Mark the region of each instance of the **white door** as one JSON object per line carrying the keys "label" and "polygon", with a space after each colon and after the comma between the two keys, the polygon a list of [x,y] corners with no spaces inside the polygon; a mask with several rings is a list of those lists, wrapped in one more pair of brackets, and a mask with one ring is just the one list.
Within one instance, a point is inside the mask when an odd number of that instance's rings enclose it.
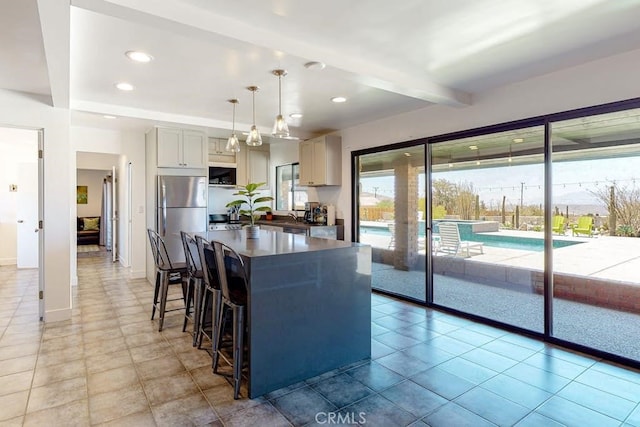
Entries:
{"label": "white door", "polygon": [[112,262],[117,262],[117,206],[118,202],[117,195],[117,189],[116,168],[114,165],[112,168],[111,203],[111,210],[110,214],[111,222],[111,231],[112,253]]}
{"label": "white door", "polygon": [[17,268],[38,268],[39,253],[38,226],[38,163],[22,163],[19,165],[18,178],[17,205]]}

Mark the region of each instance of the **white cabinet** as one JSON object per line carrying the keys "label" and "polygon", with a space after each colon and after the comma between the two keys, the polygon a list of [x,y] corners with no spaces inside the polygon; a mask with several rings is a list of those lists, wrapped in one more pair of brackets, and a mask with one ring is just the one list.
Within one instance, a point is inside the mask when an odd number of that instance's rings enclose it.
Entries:
{"label": "white cabinet", "polygon": [[245,185],[248,183],[256,183],[265,182],[267,187],[269,186],[270,166],[270,154],[268,144],[256,147],[242,147],[240,152],[236,155],[237,161],[237,185]]}
{"label": "white cabinet", "polygon": [[156,140],[157,142],[157,167],[184,168],[202,168],[206,167],[206,135],[202,132],[197,131],[168,128],[157,128]]}
{"label": "white cabinet", "polygon": [[208,161],[214,163],[236,163],[236,153],[227,151],[226,150],[227,139],[216,138],[208,137]]}
{"label": "white cabinet", "polygon": [[299,157],[300,185],[311,186],[334,185],[341,185],[341,138],[337,136],[324,136],[300,142],[299,146]]}

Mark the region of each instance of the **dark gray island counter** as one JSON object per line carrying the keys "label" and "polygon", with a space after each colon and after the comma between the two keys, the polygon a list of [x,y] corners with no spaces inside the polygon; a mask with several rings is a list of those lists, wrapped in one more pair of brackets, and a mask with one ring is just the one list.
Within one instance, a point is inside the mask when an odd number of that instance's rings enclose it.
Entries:
{"label": "dark gray island counter", "polygon": [[259,239],[246,239],[245,230],[235,231],[214,231],[208,233],[208,239],[220,240],[237,251],[244,259],[249,274],[248,305],[248,318],[249,368],[248,383],[249,397],[253,398],[351,363],[370,357],[371,319],[371,247],[362,244],[322,239],[287,233],[261,230]]}

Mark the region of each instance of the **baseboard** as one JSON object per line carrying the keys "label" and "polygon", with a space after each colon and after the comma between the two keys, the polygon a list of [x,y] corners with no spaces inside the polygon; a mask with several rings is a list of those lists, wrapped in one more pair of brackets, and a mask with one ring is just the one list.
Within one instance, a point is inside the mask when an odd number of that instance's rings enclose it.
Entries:
{"label": "baseboard", "polygon": [[146,270],[130,270],[129,273],[129,277],[132,279],[141,279],[146,278]]}
{"label": "baseboard", "polygon": [[72,308],[64,308],[66,309],[53,310],[49,311],[45,311],[45,315],[44,319],[45,323],[57,322],[71,319],[72,315]]}
{"label": "baseboard", "polygon": [[0,266],[11,265],[16,265],[17,263],[17,258],[0,258]]}

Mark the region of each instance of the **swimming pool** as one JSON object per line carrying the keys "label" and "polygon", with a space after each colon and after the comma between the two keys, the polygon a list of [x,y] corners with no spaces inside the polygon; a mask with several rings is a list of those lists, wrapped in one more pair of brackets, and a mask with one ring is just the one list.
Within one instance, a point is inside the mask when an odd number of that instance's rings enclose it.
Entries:
{"label": "swimming pool", "polygon": [[[544,251],[544,240],[543,238],[502,235],[477,233],[468,232],[463,234],[463,230],[461,230],[461,239],[466,240],[480,242],[487,246],[511,249],[515,249],[540,252]],[[367,226],[360,226],[360,233],[382,236],[391,236],[387,227]],[[577,244],[582,243],[577,241],[558,240],[554,238],[553,243],[553,248],[560,248]],[[419,236],[424,238],[424,225],[419,230]]]}

